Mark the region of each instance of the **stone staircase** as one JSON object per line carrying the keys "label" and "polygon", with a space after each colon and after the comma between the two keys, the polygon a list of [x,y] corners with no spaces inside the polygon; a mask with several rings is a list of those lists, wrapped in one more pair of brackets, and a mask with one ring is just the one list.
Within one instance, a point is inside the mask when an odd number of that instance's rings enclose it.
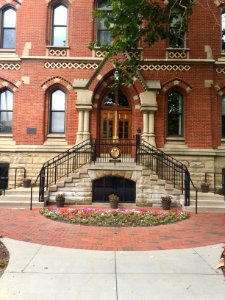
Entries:
{"label": "stone staircase", "polygon": [[[31,191],[30,188],[27,188],[19,187],[16,189],[9,189],[5,191],[5,195],[1,195],[0,198],[0,209],[1,207],[10,208],[30,208]],[[39,202],[38,197],[39,191],[37,187],[36,187],[34,188],[33,189],[33,208],[38,207],[40,208],[43,207],[43,202]]]}
{"label": "stone staircase", "polygon": [[[211,192],[207,193],[198,192],[198,212],[218,212],[225,213],[225,200],[224,196],[212,193]],[[195,212],[195,192],[191,192],[191,199],[190,206],[184,208],[186,211]]]}
{"label": "stone staircase", "polygon": [[172,206],[181,207],[180,198],[181,191],[174,188],[164,180],[159,179],[157,175],[141,166],[138,166],[131,161],[124,163],[108,163],[99,161],[94,164],[88,165],[78,170],[69,177],[58,182],[57,184],[50,187],[49,191],[48,204],[55,204],[55,198],[58,193],[65,193],[66,204],[71,205],[79,204],[82,205],[92,205],[92,184],[93,180],[106,176],[120,176],[136,182],[136,206],[148,206],[161,207],[161,196],[167,194],[172,195]]}

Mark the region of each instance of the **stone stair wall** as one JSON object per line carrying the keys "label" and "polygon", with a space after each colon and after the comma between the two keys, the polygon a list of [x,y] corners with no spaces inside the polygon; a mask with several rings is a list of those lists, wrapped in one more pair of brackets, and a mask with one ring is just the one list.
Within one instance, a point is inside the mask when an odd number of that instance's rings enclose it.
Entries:
{"label": "stone stair wall", "polygon": [[113,163],[97,163],[94,165],[90,165],[80,169],[69,177],[50,187],[48,201],[51,204],[55,203],[55,198],[58,193],[65,193],[66,204],[92,205],[92,184],[93,180],[101,178],[105,176],[119,176],[136,182],[136,206],[150,206],[161,207],[161,196],[168,194],[172,196],[172,206],[179,207],[181,206],[180,199],[181,191],[174,188],[164,180],[160,180],[154,173],[149,170],[144,169],[144,168],[133,163],[121,164],[115,166]]}

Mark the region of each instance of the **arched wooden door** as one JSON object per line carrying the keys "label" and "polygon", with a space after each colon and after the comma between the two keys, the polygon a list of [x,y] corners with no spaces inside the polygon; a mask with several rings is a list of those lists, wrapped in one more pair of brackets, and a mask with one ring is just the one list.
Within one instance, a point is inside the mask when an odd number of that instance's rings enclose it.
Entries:
{"label": "arched wooden door", "polygon": [[[99,136],[102,141],[107,144],[118,143],[118,142],[122,145],[126,145],[131,138],[132,130],[132,113],[130,105],[128,100],[121,90],[117,89],[109,92],[104,98],[101,105],[100,120],[100,132]],[[129,152],[128,147],[123,147],[123,151]],[[107,150],[105,148],[104,152]]]}
{"label": "arched wooden door", "polygon": [[110,91],[102,101],[101,110],[101,118],[100,135],[100,139],[131,139],[131,110],[129,102],[124,94],[118,89],[113,90],[115,91]]}

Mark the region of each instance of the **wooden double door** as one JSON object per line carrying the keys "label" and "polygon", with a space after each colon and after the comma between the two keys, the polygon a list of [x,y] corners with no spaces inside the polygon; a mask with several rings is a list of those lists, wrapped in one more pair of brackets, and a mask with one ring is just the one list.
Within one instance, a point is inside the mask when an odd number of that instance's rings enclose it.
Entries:
{"label": "wooden double door", "polygon": [[100,138],[103,139],[108,139],[116,141],[119,141],[131,139],[131,124],[132,118],[131,111],[109,110],[102,110],[101,113],[101,121]]}

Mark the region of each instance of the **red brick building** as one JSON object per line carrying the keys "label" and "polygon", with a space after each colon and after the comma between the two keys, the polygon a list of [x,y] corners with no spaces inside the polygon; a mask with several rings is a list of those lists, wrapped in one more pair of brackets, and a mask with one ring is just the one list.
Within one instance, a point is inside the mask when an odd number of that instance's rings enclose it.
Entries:
{"label": "red brick building", "polygon": [[223,23],[224,1],[210,1],[209,8],[203,0],[196,1],[187,32],[175,45],[166,40],[161,41],[149,48],[141,41],[139,46],[143,56],[139,66],[139,74],[132,85],[125,87],[114,93],[110,92],[109,87],[114,77],[115,70],[112,63],[104,59],[104,55],[97,47],[95,51],[88,50],[87,45],[94,40],[109,42],[110,38],[101,21],[97,25],[91,14],[95,8],[104,9],[105,1],[83,0],[41,0],[35,1],[23,0],[0,0],[0,97],[0,164],[8,163],[12,178],[14,173],[13,168],[21,166],[26,168],[28,176],[33,177],[37,175],[42,164],[50,158],[87,139],[106,138],[126,139],[134,137],[139,129],[143,139],[182,161],[188,166],[195,182],[199,182],[206,172],[220,172],[225,163],[225,49],[221,33],[225,27]]}

